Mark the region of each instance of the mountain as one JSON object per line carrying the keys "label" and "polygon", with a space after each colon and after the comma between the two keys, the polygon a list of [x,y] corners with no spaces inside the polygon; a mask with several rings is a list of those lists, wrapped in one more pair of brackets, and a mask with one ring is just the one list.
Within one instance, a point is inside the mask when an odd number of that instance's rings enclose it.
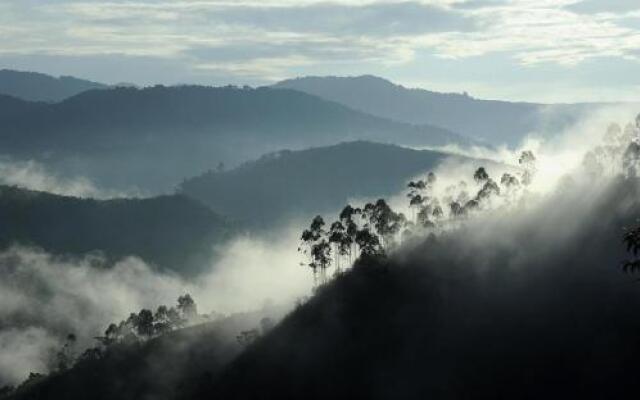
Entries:
{"label": "mountain", "polygon": [[441,93],[420,89],[410,89],[375,76],[366,75],[355,77],[307,77],[288,80],[278,83],[273,87],[298,90],[346,105],[351,108],[389,119],[415,124],[431,124],[442,127],[475,139],[497,145],[504,143],[516,146],[529,132],[557,132],[567,127],[600,105],[596,104],[550,105],[520,102],[512,102],[476,99],[466,94]]}
{"label": "mountain", "polygon": [[310,300],[295,308],[284,320],[234,357],[221,357],[219,341],[206,326],[142,345],[134,345],[98,360],[82,362],[72,369],[26,385],[15,393],[15,399],[155,398],[160,399],[300,399],[353,398],[371,399],[562,398],[625,398],[638,390],[635,367],[640,354],[638,309],[640,301],[634,279],[622,273],[616,265],[624,254],[620,226],[634,220],[640,211],[638,182],[618,180],[602,191],[590,191],[587,203],[580,192],[552,198],[538,209],[501,218],[483,219],[445,235],[428,239],[388,258],[361,259],[354,267],[318,289]]}
{"label": "mountain", "polygon": [[5,119],[9,119],[13,117],[17,117],[30,112],[35,112],[39,108],[44,106],[44,103],[26,101],[12,96],[0,94],[0,120]]}
{"label": "mountain", "polygon": [[453,143],[466,146],[471,141],[441,128],[429,126],[416,126],[375,117],[298,91],[265,88],[243,89],[232,87],[204,87],[192,86],[170,87],[157,86],[143,89],[121,87],[108,90],[90,90],[55,104],[47,104],[28,113],[0,118],[0,147],[15,158],[37,159],[57,170],[77,174],[83,172],[108,187],[137,185],[143,189],[167,191],[182,179],[215,167],[221,162],[231,166],[267,153],[285,148],[298,149],[313,146],[334,144],[341,141],[362,139],[413,146],[435,146]]}
{"label": "mountain", "polygon": [[169,270],[185,275],[193,275],[209,263],[214,251],[213,246],[222,242],[231,234],[231,228],[226,221],[195,201],[179,195],[140,199],[94,200],[55,195],[44,192],[31,191],[9,186],[0,186],[0,248],[6,248],[14,244],[35,246],[57,255],[83,255],[90,252],[100,252],[112,260],[128,256],[135,255],[162,270]]}
{"label": "mountain", "polygon": [[375,196],[382,197],[397,194],[403,189],[410,178],[433,169],[446,158],[455,156],[435,151],[416,150],[385,144],[359,141],[298,151],[281,151],[267,155],[254,162],[249,162],[235,169],[222,172],[212,171],[185,181],[180,185],[180,192],[200,201],[246,225],[256,227],[270,227],[275,223],[285,223],[296,217],[307,218],[318,213],[335,212],[350,200]]}
{"label": "mountain", "polygon": [[67,76],[55,77],[41,73],[17,71],[13,70],[3,69],[0,72],[0,94],[8,95],[29,101],[58,102],[67,98],[88,90],[95,89],[103,89],[109,87],[106,85],[90,81]]}

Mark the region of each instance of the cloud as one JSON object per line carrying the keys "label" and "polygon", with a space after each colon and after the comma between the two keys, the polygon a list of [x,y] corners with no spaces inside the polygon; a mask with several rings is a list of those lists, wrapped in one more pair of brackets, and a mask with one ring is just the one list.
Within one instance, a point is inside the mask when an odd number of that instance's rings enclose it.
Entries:
{"label": "cloud", "polygon": [[[488,54],[507,52],[522,65],[551,64],[572,66],[594,57],[626,57],[635,59],[635,53],[640,46],[640,34],[637,28],[619,22],[623,12],[634,10],[633,2],[618,0],[612,8],[609,2],[590,0],[579,2],[575,0],[407,1],[236,1],[133,1],[88,2],[67,0],[45,4],[13,1],[0,6],[0,29],[6,39],[0,46],[0,54],[11,55],[97,56],[106,54],[176,60],[196,71],[214,71],[235,76],[258,77],[268,81],[317,64],[327,65],[368,63],[407,64],[415,62],[418,52],[428,52],[443,58],[464,59]],[[601,10],[607,14],[590,12]]]}
{"label": "cloud", "polygon": [[5,156],[0,158],[0,184],[16,186],[32,190],[49,192],[55,194],[86,198],[96,198],[100,199],[120,197],[133,197],[141,195],[138,191],[132,190],[124,192],[99,188],[89,179],[83,176],[71,177],[63,177],[49,172],[45,166],[35,161],[17,161]]}
{"label": "cloud", "polygon": [[228,244],[209,272],[192,281],[174,275],[156,272],[136,257],[124,258],[111,267],[102,256],[92,255],[59,257],[34,248],[14,247],[0,253],[0,373],[0,386],[20,383],[31,372],[47,373],[52,366],[52,357],[61,347],[67,334],[72,332],[78,337],[77,352],[95,344],[94,337],[102,334],[109,323],[123,320],[132,312],[145,308],[155,309],[159,304],[174,305],[178,296],[190,292],[202,314],[216,313],[216,315],[259,310],[268,302],[287,309],[293,302],[310,293],[312,280],[308,270],[300,266],[297,251],[298,228],[275,233],[272,238],[242,236]]}

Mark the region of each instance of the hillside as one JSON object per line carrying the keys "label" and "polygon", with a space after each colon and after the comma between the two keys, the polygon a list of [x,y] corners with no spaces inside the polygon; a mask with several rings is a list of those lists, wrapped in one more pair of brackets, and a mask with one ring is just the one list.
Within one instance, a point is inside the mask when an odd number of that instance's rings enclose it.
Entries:
{"label": "hillside", "polygon": [[504,143],[516,146],[524,136],[532,131],[559,132],[599,105],[595,104],[553,105],[476,99],[465,94],[449,93],[441,93],[420,89],[409,89],[378,77],[366,75],[357,77],[306,77],[282,81],[273,87],[279,88],[294,89],[340,103],[352,108],[382,117],[414,124],[431,124],[445,128],[472,138],[496,145]]}
{"label": "hillside", "polygon": [[145,347],[127,354],[120,361],[120,366],[135,364],[135,368],[113,368],[113,359],[83,365],[19,392],[16,398],[33,399],[56,398],[138,398],[152,395],[161,399],[239,399],[362,398],[366,399],[427,398],[447,399],[468,398],[624,398],[638,390],[635,365],[640,354],[640,321],[636,318],[640,300],[637,285],[616,267],[624,254],[619,229],[640,213],[637,201],[640,185],[619,180],[589,193],[590,202],[580,201],[585,193],[575,192],[552,198],[524,214],[507,215],[504,219],[482,218],[437,239],[429,239],[390,258],[361,260],[355,267],[318,291],[308,302],[292,311],[283,321],[228,364],[221,362],[216,340],[203,331],[190,340],[165,338],[175,360],[196,359],[178,380],[162,366],[166,350]]}
{"label": "hillside", "polygon": [[109,87],[106,85],[90,81],[67,76],[55,77],[41,73],[17,71],[13,70],[3,69],[0,72],[0,94],[8,95],[29,101],[59,102],[67,98],[88,90],[95,89],[103,89]]}
{"label": "hillside", "polygon": [[464,145],[471,142],[444,129],[429,126],[415,126],[375,117],[314,96],[291,90],[198,87],[194,86],[169,87],[158,86],[144,89],[124,88],[88,91],[61,102],[40,107],[32,112],[0,119],[0,145],[4,152],[20,158],[35,158],[59,170],[77,173],[82,171],[101,184],[111,187],[136,185],[142,189],[167,191],[183,178],[214,168],[221,162],[229,166],[284,148],[296,149],[331,144],[347,140],[368,140],[414,146],[433,146],[453,143]]}
{"label": "hillside", "polygon": [[20,99],[12,96],[0,94],[0,119],[6,119],[20,116],[21,114],[25,114],[29,112],[33,112],[44,105],[41,103],[31,102]]}
{"label": "hillside", "polygon": [[85,399],[89,397],[98,400],[154,398],[159,399],[176,398],[181,396],[186,388],[191,388],[199,382],[189,382],[189,376],[198,376],[205,371],[210,375],[216,374],[243,350],[235,338],[241,331],[255,328],[264,314],[265,310],[255,312],[235,314],[217,321],[180,330],[141,344],[116,346],[100,360],[87,359],[79,364],[74,369],[58,375],[39,384],[29,385],[20,390],[15,398],[34,399],[58,398],[62,392],[65,399]]}
{"label": "hillside", "polygon": [[[632,277],[627,276],[617,267],[624,254],[619,229],[640,213],[637,183],[631,188],[620,179],[603,192],[593,191],[594,201],[578,205],[580,192],[552,198],[553,210],[546,203],[526,215],[510,215],[498,220],[482,219],[464,229],[426,242],[388,261],[363,261],[289,316],[274,331],[235,360],[223,373],[184,398],[260,399],[268,395],[282,399],[363,398],[369,399],[424,398],[450,399],[465,398],[625,398],[639,389],[634,373],[640,351],[640,322],[635,316],[640,306],[640,295]],[[631,201],[632,207],[616,206]]]}
{"label": "hillside", "polygon": [[256,161],[247,163],[235,169],[224,172],[210,172],[183,182],[180,186],[180,192],[196,199],[248,226],[259,227],[270,227],[275,223],[283,223],[297,217],[307,218],[318,213],[334,211],[343,206],[351,199],[398,194],[403,189],[410,178],[434,168],[449,155],[441,152],[414,150],[391,145],[368,142],[350,142],[326,147],[321,147],[298,151],[282,151],[265,156]]}
{"label": "hillside", "polygon": [[95,200],[61,196],[0,185],[0,247],[5,248],[15,244],[35,246],[57,255],[82,255],[89,252],[102,252],[112,261],[125,256],[135,255],[163,270],[169,270],[191,277],[207,265],[214,251],[213,246],[225,240],[232,231],[226,221],[198,203],[183,196],[166,196],[144,199]]}

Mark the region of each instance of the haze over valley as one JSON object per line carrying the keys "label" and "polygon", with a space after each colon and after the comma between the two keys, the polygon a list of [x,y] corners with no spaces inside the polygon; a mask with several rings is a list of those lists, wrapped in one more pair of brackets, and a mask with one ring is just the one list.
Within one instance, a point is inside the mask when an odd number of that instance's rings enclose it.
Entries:
{"label": "haze over valley", "polygon": [[634,1],[564,0],[558,2],[437,0],[431,1],[184,1],[94,2],[66,1],[0,3],[0,263],[0,399],[283,399],[636,398],[636,364],[640,354],[640,285],[640,99],[637,95],[638,6]]}

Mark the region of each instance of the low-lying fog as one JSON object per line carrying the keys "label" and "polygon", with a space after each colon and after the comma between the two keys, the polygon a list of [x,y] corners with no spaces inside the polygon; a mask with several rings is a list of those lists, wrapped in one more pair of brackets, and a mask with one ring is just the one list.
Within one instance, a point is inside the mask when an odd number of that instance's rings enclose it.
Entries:
{"label": "low-lying fog", "polygon": [[[180,294],[191,293],[201,313],[227,314],[258,309],[267,302],[290,305],[311,293],[313,282],[310,272],[301,266],[302,257],[297,251],[301,230],[308,221],[292,221],[289,228],[259,236],[243,235],[226,245],[211,271],[192,281],[170,275],[158,273],[135,257],[123,259],[110,268],[103,268],[105,260],[91,255],[75,258],[59,258],[33,248],[15,247],[0,253],[0,384],[18,384],[31,372],[47,372],[51,356],[62,346],[64,337],[71,332],[78,336],[80,347],[93,345],[93,336],[101,334],[109,323],[119,321],[142,308],[155,309],[159,304],[173,305]],[[534,200],[540,206],[558,187],[562,187],[568,173],[581,170],[584,154],[599,143],[611,122],[617,122],[623,127],[633,121],[636,111],[628,107],[604,109],[550,140],[537,140],[534,132],[518,151],[478,149],[464,151],[465,155],[494,161],[487,169],[491,177],[499,181],[503,172],[519,172],[518,156],[523,149],[533,150],[537,159],[535,180],[522,194],[530,205]],[[0,162],[0,182],[41,190],[84,197],[110,197],[118,194],[97,188],[85,179],[65,179],[48,175],[42,166],[30,162],[18,163],[3,158]],[[446,190],[464,180],[471,183],[474,170],[485,164],[481,162],[457,163],[445,162],[434,171],[438,179],[434,196],[446,198]],[[405,192],[388,199],[392,207],[411,216]],[[576,175],[573,183],[588,185],[590,180]],[[372,199],[351,199],[356,204]],[[505,205],[494,204],[491,212]],[[462,153],[459,149],[448,148],[450,152]]]}

